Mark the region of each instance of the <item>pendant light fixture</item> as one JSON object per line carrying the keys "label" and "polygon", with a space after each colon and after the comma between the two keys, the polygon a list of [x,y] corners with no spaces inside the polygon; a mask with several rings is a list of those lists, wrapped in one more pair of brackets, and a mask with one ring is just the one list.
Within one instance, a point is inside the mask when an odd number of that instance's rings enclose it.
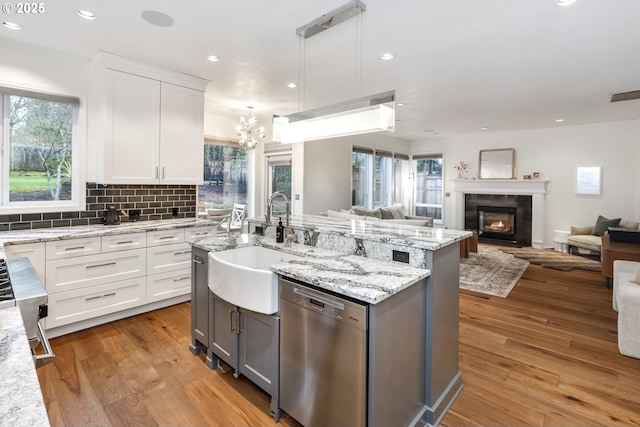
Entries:
{"label": "pendant light fixture", "polygon": [[239,138],[238,144],[242,146],[246,144],[248,148],[256,148],[259,139],[265,139],[265,132],[264,127],[259,127],[254,129],[257,123],[256,117],[252,115],[253,106],[248,106],[249,112],[249,117],[247,121],[243,115],[240,119],[240,124],[236,126],[237,135]]}
{"label": "pendant light fixture", "polygon": [[[383,131],[394,132],[395,120],[395,90],[354,99],[285,116],[274,116],[273,123],[273,140],[285,143],[292,143],[374,132]],[[301,42],[346,20],[353,17],[361,18],[361,14],[366,11],[366,5],[359,0],[353,0],[348,3],[324,15],[297,29],[296,34],[300,37]],[[362,58],[357,57],[357,75],[361,77],[361,70]],[[357,55],[362,56],[361,48]],[[361,33],[360,24],[357,31]],[[360,42],[355,44],[360,47]]]}

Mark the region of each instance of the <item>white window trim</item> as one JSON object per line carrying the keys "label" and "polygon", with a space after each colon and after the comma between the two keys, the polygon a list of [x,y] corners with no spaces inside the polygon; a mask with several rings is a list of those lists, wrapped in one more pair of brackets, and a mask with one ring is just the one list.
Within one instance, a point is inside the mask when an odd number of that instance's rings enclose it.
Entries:
{"label": "white window trim", "polygon": [[[444,152],[440,151],[433,151],[435,152],[419,153],[412,153],[410,163],[411,176],[413,177],[412,182],[411,209],[412,215],[416,215],[416,208],[421,207],[439,207],[441,210],[441,219],[433,219],[434,224],[438,224],[440,225],[444,224],[445,212],[445,188],[444,184],[446,171],[444,170],[445,158]],[[434,156],[437,155],[441,155],[443,167],[442,174],[443,185],[442,190],[442,204],[440,205],[423,203],[416,203],[416,192],[417,190],[415,182],[416,166],[416,160],[422,159],[426,156]]]}
{"label": "white window trim", "polygon": [[[2,163],[0,170],[2,181],[2,187],[0,191],[0,215],[59,212],[86,211],[86,169],[85,165],[86,129],[86,104],[77,98],[64,95],[59,95],[31,90],[0,87],[0,99],[3,100],[0,107],[0,117],[2,118],[0,126],[0,146]],[[5,172],[9,174],[9,155],[5,156],[9,143],[9,130],[8,115],[9,99],[5,94],[15,94],[56,101],[68,101],[77,100],[73,105],[72,142],[72,199],[67,201],[14,202],[4,204],[5,196],[9,191],[9,180],[4,177]]]}

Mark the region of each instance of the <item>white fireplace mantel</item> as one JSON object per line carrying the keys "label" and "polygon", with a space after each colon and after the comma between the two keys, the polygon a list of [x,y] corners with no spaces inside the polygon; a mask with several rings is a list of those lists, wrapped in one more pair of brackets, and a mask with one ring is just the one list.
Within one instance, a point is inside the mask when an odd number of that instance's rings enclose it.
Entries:
{"label": "white fireplace mantel", "polygon": [[462,179],[454,179],[455,206],[457,214],[456,223],[456,229],[464,229],[464,217],[465,213],[464,194],[486,194],[509,195],[528,195],[532,196],[532,246],[536,248],[544,248],[544,227],[545,199],[547,180],[496,180]]}

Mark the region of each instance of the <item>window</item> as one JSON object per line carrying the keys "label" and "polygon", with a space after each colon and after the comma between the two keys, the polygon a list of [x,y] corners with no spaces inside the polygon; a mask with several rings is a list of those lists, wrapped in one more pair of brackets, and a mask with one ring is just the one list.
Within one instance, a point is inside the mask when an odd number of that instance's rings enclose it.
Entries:
{"label": "window", "polygon": [[408,178],[409,156],[404,154],[396,154],[385,151],[358,147],[354,147],[352,155],[352,206],[371,208],[381,206],[390,206],[394,204],[401,204],[405,207],[409,207],[410,197],[410,192],[406,191]]}
{"label": "window", "polygon": [[373,150],[369,149],[359,148],[354,147],[352,155],[352,205],[362,207],[370,207],[372,203],[373,189],[373,170]]}
{"label": "window", "polygon": [[198,187],[198,195],[199,205],[208,208],[231,208],[234,203],[247,204],[248,200],[249,178],[249,149],[231,145],[225,145],[207,142],[204,146],[204,183]]}
{"label": "window", "polygon": [[393,171],[393,156],[391,152],[377,151],[375,153],[375,175],[374,198],[374,207],[383,206],[392,206],[393,190],[393,180],[394,176]]}
{"label": "window", "polygon": [[442,167],[443,161],[442,154],[432,154],[428,155],[413,155],[415,184],[414,188],[415,194],[415,215],[432,217],[436,221],[442,221],[443,195]]}
{"label": "window", "polygon": [[84,183],[80,174],[79,159],[74,154],[77,144],[75,136],[79,101],[73,98],[0,88],[1,105],[0,109],[2,120],[0,126],[1,156],[0,169],[2,180],[0,188],[0,209],[4,212],[34,212],[72,210],[84,210]]}
{"label": "window", "polygon": [[[285,155],[283,156],[268,156],[268,182],[267,197],[278,191],[284,193],[292,205],[292,178],[291,155]],[[280,197],[273,201],[271,213],[273,217],[286,216],[286,202]]]}
{"label": "window", "polygon": [[410,188],[408,184],[409,174],[409,156],[407,155],[395,153],[393,161],[393,204],[401,204],[407,208],[410,204],[410,191],[407,191],[407,188]]}

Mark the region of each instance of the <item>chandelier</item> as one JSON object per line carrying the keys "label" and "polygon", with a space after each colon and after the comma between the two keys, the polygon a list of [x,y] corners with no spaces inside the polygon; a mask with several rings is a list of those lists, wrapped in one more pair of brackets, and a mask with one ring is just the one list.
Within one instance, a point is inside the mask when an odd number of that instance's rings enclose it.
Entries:
{"label": "chandelier", "polygon": [[244,116],[240,118],[240,124],[236,126],[237,135],[239,138],[239,145],[244,146],[245,144],[250,148],[256,148],[258,141],[256,140],[265,138],[265,132],[264,127],[254,128],[256,124],[257,120],[252,114],[253,107],[249,106],[249,117],[247,121]]}

